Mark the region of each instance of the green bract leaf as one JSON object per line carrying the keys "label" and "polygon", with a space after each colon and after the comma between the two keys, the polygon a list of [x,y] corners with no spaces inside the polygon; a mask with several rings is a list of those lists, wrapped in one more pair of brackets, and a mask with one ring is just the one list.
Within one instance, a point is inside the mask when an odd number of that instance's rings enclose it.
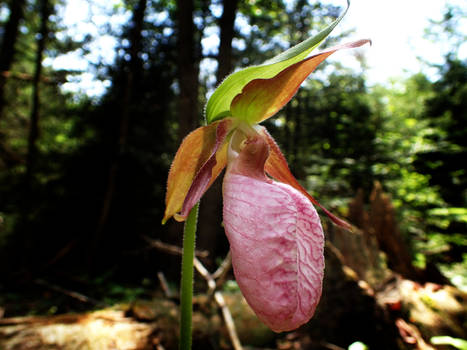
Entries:
{"label": "green bract leaf", "polygon": [[350,0],[347,0],[347,6],[343,13],[330,25],[315,36],[308,39],[287,50],[262,64],[257,66],[252,66],[236,72],[227,77],[218,87],[211,96],[206,106],[206,118],[207,124],[224,118],[230,115],[230,105],[235,96],[241,92],[244,86],[254,79],[268,79],[273,77],[286,68],[302,60],[328,36],[345,15],[350,5]]}

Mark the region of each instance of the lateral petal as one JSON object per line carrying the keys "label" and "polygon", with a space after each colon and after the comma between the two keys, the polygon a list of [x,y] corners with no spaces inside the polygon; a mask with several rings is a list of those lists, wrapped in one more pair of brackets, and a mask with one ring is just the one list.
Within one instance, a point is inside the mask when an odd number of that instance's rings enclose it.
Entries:
{"label": "lateral petal", "polygon": [[166,198],[166,209],[162,223],[165,223],[172,215],[178,221],[184,221],[192,207],[199,201],[202,196],[211,185],[226,165],[227,161],[227,144],[226,140],[230,131],[232,130],[233,119],[227,118],[220,121],[198,128],[189,134],[183,141],[178,150],[171,166],[168,178]]}
{"label": "lateral petal", "polygon": [[348,230],[352,231],[352,225],[336,216],[329,211],[324,207],[303,188],[295,177],[294,177],[289,168],[286,160],[279,147],[273,138],[263,126],[261,131],[268,143],[270,153],[265,165],[265,172],[278,181],[288,184],[302,193],[315,205],[322,209],[332,222],[337,225]]}

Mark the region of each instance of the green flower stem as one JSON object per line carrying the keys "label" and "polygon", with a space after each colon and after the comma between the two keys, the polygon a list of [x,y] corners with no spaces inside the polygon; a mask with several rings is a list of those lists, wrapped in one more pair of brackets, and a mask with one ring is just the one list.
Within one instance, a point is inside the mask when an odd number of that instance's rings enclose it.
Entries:
{"label": "green flower stem", "polygon": [[180,329],[180,337],[179,350],[190,350],[192,342],[192,308],[193,286],[193,273],[194,269],[193,265],[195,248],[195,241],[199,203],[197,203],[191,210],[185,223],[184,229],[183,244],[182,267],[181,276],[180,299],[181,314]]}

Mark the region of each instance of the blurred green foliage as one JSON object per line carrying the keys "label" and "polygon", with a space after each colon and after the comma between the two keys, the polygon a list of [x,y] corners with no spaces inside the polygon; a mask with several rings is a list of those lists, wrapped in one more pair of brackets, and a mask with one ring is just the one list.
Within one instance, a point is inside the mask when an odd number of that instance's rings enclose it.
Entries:
{"label": "blurred green foliage", "polygon": [[430,339],[430,343],[437,345],[450,345],[455,348],[461,350],[467,350],[467,341],[463,339],[455,338],[448,336],[435,336]]}

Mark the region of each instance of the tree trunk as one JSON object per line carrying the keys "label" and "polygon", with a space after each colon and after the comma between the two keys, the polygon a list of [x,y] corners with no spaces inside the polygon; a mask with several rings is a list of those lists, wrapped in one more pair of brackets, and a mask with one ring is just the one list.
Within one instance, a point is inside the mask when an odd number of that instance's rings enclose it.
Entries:
{"label": "tree trunk", "polygon": [[9,71],[13,62],[15,51],[15,44],[17,40],[19,24],[24,15],[23,10],[25,0],[10,0],[10,14],[9,19],[4,29],[2,44],[0,51],[0,120],[2,117],[5,105],[4,92],[6,81],[6,74],[3,73]]}
{"label": "tree trunk", "polygon": [[238,0],[223,0],[223,12],[219,22],[220,32],[220,42],[218,56],[218,68],[216,76],[218,85],[232,70],[232,41],[234,37],[234,24],[237,10]]}
{"label": "tree trunk", "polygon": [[406,278],[416,280],[420,277],[418,272],[412,264],[411,256],[397,224],[395,211],[389,198],[383,191],[380,183],[376,182],[370,197],[370,208],[371,214],[369,218],[372,231],[370,230],[376,237],[381,250],[386,252],[388,267],[399,273]]}
{"label": "tree trunk", "polygon": [[297,110],[293,105],[292,103],[288,103],[284,109],[285,123],[284,121],[285,137],[285,141],[283,146],[284,148],[285,155],[288,161],[290,169],[291,169],[292,173],[295,173],[293,153],[294,151],[296,141],[295,136],[296,138],[295,131],[295,123]]}
{"label": "tree trunk", "polygon": [[180,92],[179,101],[179,137],[181,141],[191,130],[198,126],[199,113],[198,102],[198,92],[199,84],[198,80],[199,70],[199,61],[196,55],[196,40],[199,40],[193,20],[194,8],[194,0],[177,0],[178,38],[178,48],[179,52],[178,59],[179,83]]}
{"label": "tree trunk", "polygon": [[129,36],[130,44],[129,52],[130,58],[128,65],[124,65],[122,69],[125,81],[124,88],[121,94],[121,105],[119,119],[119,131],[115,145],[115,149],[113,153],[113,158],[109,167],[107,186],[104,196],[102,207],[92,245],[90,256],[90,263],[92,266],[92,259],[96,256],[102,237],[103,232],[108,219],[115,190],[120,163],[120,155],[125,151],[127,144],[129,123],[130,121],[130,106],[132,102],[132,92],[136,80],[137,83],[142,67],[141,60],[138,55],[142,48],[142,32],[144,20],[144,16],[147,5],[147,0],[139,0],[133,9],[132,26]]}
{"label": "tree trunk", "polygon": [[301,160],[303,136],[302,115],[307,112],[303,107],[304,104],[301,92],[298,92],[294,97],[297,103],[295,108],[294,127],[294,141],[291,154],[292,158],[292,162],[291,166],[293,170],[296,177],[301,179],[305,177],[306,174],[303,173],[302,168]]}
{"label": "tree trunk", "polygon": [[40,25],[35,62],[35,67],[33,79],[32,105],[30,119],[30,124],[28,140],[28,151],[26,163],[26,175],[25,182],[28,189],[31,185],[32,175],[34,171],[37,153],[37,147],[36,145],[39,134],[40,104],[40,83],[42,71],[42,67],[43,53],[45,49],[46,39],[48,35],[48,18],[50,13],[50,9],[48,0],[39,0],[40,14]]}

